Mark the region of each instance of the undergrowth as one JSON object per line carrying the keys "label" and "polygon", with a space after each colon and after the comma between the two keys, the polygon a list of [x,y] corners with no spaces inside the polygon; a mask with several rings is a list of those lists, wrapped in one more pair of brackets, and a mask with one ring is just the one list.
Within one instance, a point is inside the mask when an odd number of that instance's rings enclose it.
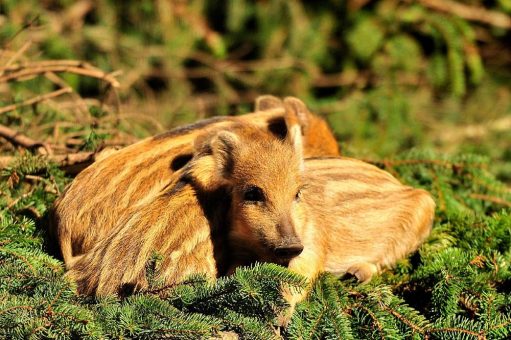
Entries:
{"label": "undergrowth", "polygon": [[[511,337],[511,119],[509,28],[496,19],[511,13],[509,0],[453,2],[482,16],[468,17],[456,13],[456,6],[440,9],[431,4],[450,4],[454,1],[328,1],[314,4],[303,1],[178,1],[5,1],[0,3],[0,124],[40,142],[26,149],[1,139],[0,153],[0,338],[206,338],[217,337],[313,339],[505,339]],[[249,112],[255,96],[265,93],[298,96],[328,120],[340,143],[343,154],[370,161],[410,185],[430,191],[438,207],[432,233],[419,250],[364,286],[351,279],[324,274],[315,281],[311,295],[299,305],[287,328],[277,328],[277,319],[286,306],[278,289],[285,283],[298,288],[304,285],[303,279],[279,266],[266,264],[238,270],[235,274],[212,283],[196,275],[177,287],[160,287],[156,281],[147,292],[124,298],[88,298],[76,295],[47,232],[48,210],[79,169],[62,166],[60,155],[85,154],[111,146],[122,146],[175,125],[218,114]],[[46,156],[38,147],[45,143],[54,153]]]}
{"label": "undergrowth", "polygon": [[280,336],[293,339],[338,338],[473,338],[506,339],[511,333],[511,266],[511,211],[504,206],[511,201],[510,191],[488,171],[488,158],[470,155],[447,157],[424,151],[413,151],[395,159],[381,161],[380,165],[406,183],[429,190],[435,196],[438,207],[433,231],[427,242],[411,257],[403,260],[367,285],[325,274],[318,278],[308,299],[300,304],[287,329],[279,329],[275,321],[286,305],[279,291],[283,283],[303,288],[303,279],[281,267],[269,264],[240,269],[233,275],[211,283],[201,277],[192,277],[181,285],[170,287],[153,286],[146,292],[126,298],[93,299],[77,296],[72,283],[65,279],[62,262],[51,255],[51,249],[45,241],[45,215],[58,193],[69,180],[57,167],[47,163],[44,159],[26,154],[18,156],[15,163],[3,171],[0,230],[0,337],[17,338],[67,338],[71,337],[90,338],[148,337],[199,338],[224,335],[233,332],[245,338],[272,338]]}

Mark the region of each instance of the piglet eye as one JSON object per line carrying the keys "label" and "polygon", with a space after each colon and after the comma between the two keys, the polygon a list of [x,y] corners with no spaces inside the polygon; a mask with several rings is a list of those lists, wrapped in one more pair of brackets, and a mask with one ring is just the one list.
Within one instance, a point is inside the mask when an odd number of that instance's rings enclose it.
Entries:
{"label": "piglet eye", "polygon": [[295,200],[297,201],[301,199],[302,192],[301,188],[300,190],[298,190],[295,196]]}
{"label": "piglet eye", "polygon": [[244,193],[244,197],[243,197],[245,201],[254,202],[263,202],[264,200],[264,195],[262,189],[256,186],[251,186],[246,189]]}

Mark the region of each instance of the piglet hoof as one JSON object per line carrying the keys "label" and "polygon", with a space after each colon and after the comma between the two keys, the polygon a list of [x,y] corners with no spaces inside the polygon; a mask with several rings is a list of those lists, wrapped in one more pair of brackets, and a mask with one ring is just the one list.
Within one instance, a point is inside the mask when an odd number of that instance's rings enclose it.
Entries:
{"label": "piglet hoof", "polygon": [[371,263],[361,263],[351,266],[346,272],[352,275],[353,275],[357,278],[359,282],[363,283],[367,283],[371,280],[372,276],[378,272],[378,270],[377,266]]}

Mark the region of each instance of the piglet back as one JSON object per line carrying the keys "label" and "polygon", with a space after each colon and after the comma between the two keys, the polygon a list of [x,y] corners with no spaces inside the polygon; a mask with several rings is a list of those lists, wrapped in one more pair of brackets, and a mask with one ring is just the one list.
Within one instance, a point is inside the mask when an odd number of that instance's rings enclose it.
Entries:
{"label": "piglet back", "polygon": [[378,270],[382,267],[391,266],[399,259],[404,257],[418,248],[430,233],[434,215],[435,203],[428,192],[401,184],[398,180],[389,173],[367,163],[354,159],[340,157],[334,158],[311,159],[305,162],[308,186],[304,198],[314,219],[314,224],[321,243],[326,247],[326,257],[325,270],[336,273],[344,273],[355,265],[368,262]]}

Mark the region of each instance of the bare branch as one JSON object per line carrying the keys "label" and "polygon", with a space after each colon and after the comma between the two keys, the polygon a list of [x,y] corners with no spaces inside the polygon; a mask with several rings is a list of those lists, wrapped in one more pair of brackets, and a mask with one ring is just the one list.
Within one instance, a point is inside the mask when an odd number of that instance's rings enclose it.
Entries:
{"label": "bare branch", "polygon": [[462,18],[469,20],[481,22],[489,25],[506,29],[511,29],[511,17],[503,13],[493,11],[480,7],[471,6],[449,0],[419,0],[423,5],[432,9],[453,14]]}
{"label": "bare branch", "polygon": [[37,96],[33,98],[29,99],[17,104],[13,104],[0,108],[0,114],[7,112],[12,111],[20,107],[27,106],[29,106],[49,99],[54,98],[66,93],[71,93],[72,91],[71,87],[66,87],[46,94]]}
{"label": "bare branch", "polygon": [[483,194],[473,193],[469,195],[472,198],[476,199],[490,202],[498,204],[509,207],[511,207],[511,202],[507,201],[507,200],[489,195]]}
{"label": "bare branch", "polygon": [[[27,40],[29,41],[25,42],[23,46],[11,56],[7,62],[6,61],[5,67],[7,67],[11,65],[29,49],[32,44],[32,40]],[[3,71],[2,72],[1,70],[0,75],[3,75]]]}
{"label": "bare branch", "polygon": [[8,140],[12,144],[16,146],[20,146],[29,149],[34,149],[39,147],[43,147],[40,149],[37,151],[42,154],[51,154],[51,148],[45,143],[31,139],[31,138],[24,135],[15,130],[9,128],[3,125],[0,125],[0,136]]}
{"label": "bare branch", "polygon": [[18,80],[28,78],[49,72],[67,72],[91,77],[103,80],[109,83],[114,88],[118,88],[121,84],[110,74],[106,73],[101,70],[94,67],[87,63],[73,60],[50,60],[38,62],[25,63],[2,68],[0,70],[0,74],[4,74],[0,78],[0,83],[10,81],[15,79]]}

